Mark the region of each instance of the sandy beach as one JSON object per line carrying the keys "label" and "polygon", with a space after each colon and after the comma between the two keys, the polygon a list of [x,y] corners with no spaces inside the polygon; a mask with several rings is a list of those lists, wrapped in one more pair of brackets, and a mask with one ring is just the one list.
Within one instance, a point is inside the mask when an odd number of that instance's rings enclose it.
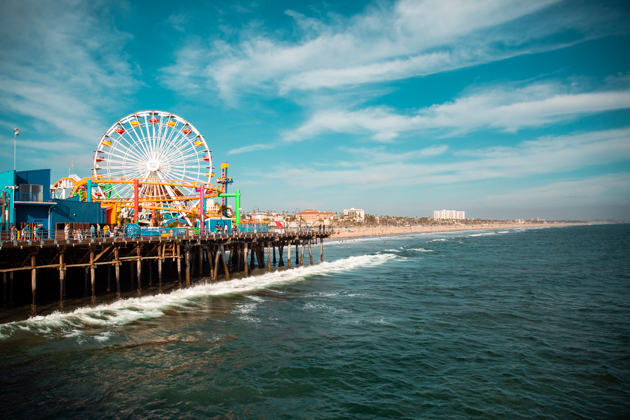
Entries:
{"label": "sandy beach", "polygon": [[354,227],[349,230],[344,230],[343,228],[335,229],[335,233],[329,240],[335,240],[343,238],[366,237],[396,235],[416,233],[444,232],[451,231],[482,230],[514,228],[556,227],[574,225],[581,223],[490,223],[488,224],[454,225],[450,226],[432,226],[420,227],[416,226],[404,227]]}

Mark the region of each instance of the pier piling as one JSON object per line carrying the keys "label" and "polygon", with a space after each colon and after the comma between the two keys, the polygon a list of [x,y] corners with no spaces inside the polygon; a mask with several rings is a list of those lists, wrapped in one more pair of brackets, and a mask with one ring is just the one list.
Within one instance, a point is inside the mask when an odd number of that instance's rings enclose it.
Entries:
{"label": "pier piling", "polygon": [[311,267],[314,264],[313,260],[313,256],[311,246],[311,241],[309,238],[308,243],[308,248],[310,263]]}
{"label": "pier piling", "polygon": [[37,315],[37,275],[36,252],[31,253],[31,264],[32,268],[31,273],[31,281],[32,297],[31,312],[31,316]]}

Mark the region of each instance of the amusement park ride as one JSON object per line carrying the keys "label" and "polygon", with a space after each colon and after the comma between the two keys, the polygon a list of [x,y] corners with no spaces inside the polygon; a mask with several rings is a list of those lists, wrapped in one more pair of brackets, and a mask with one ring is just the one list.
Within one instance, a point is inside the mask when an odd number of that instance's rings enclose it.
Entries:
{"label": "amusement park ride", "polygon": [[[51,187],[56,196],[65,195],[65,189],[71,189],[70,197],[78,195],[82,201],[100,202],[107,211],[107,223],[115,224],[130,216],[134,222],[155,224],[160,218],[166,222],[178,220],[191,226],[196,218],[203,224],[204,219],[214,217],[228,216],[226,197],[235,197],[235,222],[240,224],[240,190],[232,194],[227,194],[227,186],[233,182],[228,175],[229,163],[221,163],[221,177],[216,180],[217,186],[209,181],[214,177],[211,153],[204,138],[192,124],[177,115],[160,111],[142,111],[124,117],[111,126],[102,137],[94,152],[92,176],[81,179],[75,175],[60,179]],[[223,197],[222,207],[206,209],[206,201],[214,197]]]}

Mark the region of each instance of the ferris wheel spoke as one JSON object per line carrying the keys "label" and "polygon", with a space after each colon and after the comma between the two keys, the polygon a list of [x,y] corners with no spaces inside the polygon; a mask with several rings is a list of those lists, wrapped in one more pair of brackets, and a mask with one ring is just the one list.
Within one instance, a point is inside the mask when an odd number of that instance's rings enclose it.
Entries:
{"label": "ferris wheel spoke", "polygon": [[187,143],[192,144],[192,142],[184,133],[183,135],[183,131],[181,131],[169,142],[172,146],[172,148],[176,150],[180,150],[183,145]]}
{"label": "ferris wheel spoke", "polygon": [[[129,144],[133,146],[131,147],[136,147],[139,151],[139,153],[142,153],[146,156],[147,160],[151,158],[151,153],[143,139],[134,140],[130,133],[129,136],[130,139]],[[129,131],[125,132],[129,134]],[[133,125],[132,128],[133,130]]]}
{"label": "ferris wheel spoke", "polygon": [[[142,156],[136,151],[132,149],[121,143],[112,143],[112,145],[108,147],[112,149],[110,150],[115,150],[127,156],[133,157],[138,160],[143,159],[143,156]],[[118,156],[122,158],[128,159],[127,157],[123,156]]]}
{"label": "ferris wheel spoke", "polygon": [[[134,141],[138,141],[136,142],[141,143],[144,136],[142,135],[139,135],[134,126],[132,124],[131,129],[131,130],[136,138],[135,137]],[[142,132],[141,128],[139,128],[140,133],[142,134]],[[140,127],[142,126],[138,126]],[[131,138],[131,135],[130,136]]]}
{"label": "ferris wheel spoke", "polygon": [[169,139],[161,139],[161,143],[163,144],[160,148],[160,153],[161,159],[169,160],[171,155],[178,152],[180,145],[174,141],[175,136],[171,135],[174,133],[169,133]]}
{"label": "ferris wheel spoke", "polygon": [[175,153],[180,153],[181,151],[181,143],[175,140],[175,141],[170,142],[168,147],[165,147],[161,148],[162,153],[161,154],[161,158],[164,159],[169,159],[172,154]]}
{"label": "ferris wheel spoke", "polygon": [[144,153],[138,145],[142,146],[142,142],[135,142],[133,138],[129,135],[127,131],[117,138],[115,144],[119,145],[119,147],[125,148],[128,152],[135,155],[139,158],[143,158],[142,157]]}

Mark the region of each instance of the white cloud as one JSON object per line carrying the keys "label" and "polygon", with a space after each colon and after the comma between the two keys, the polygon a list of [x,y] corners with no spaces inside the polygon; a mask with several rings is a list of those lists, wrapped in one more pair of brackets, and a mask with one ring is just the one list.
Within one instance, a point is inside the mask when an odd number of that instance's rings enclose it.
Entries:
{"label": "white cloud", "polygon": [[527,188],[506,194],[494,194],[483,197],[484,202],[503,206],[507,205],[514,206],[532,205],[534,203],[553,203],[559,200],[569,200],[575,205],[594,205],[600,197],[606,196],[607,204],[625,205],[630,204],[630,173],[622,172],[591,177],[583,179],[555,182],[545,185],[532,188]]}
{"label": "white cloud", "polygon": [[253,144],[255,145],[251,145],[242,147],[235,149],[233,149],[227,152],[228,155],[238,154],[250,152],[258,150],[273,149],[275,146],[271,144]]}
{"label": "white cloud", "polygon": [[[242,91],[269,89],[276,93],[332,88],[403,79],[415,76],[432,74],[524,54],[558,48],[604,34],[592,30],[594,23],[605,19],[605,13],[588,13],[581,7],[565,7],[546,15],[543,9],[559,4],[559,0],[486,0],[478,1],[456,0],[402,0],[392,3],[374,3],[361,13],[346,18],[335,15],[317,19],[289,10],[285,13],[294,18],[297,35],[289,42],[278,32],[268,35],[262,33],[259,27],[243,29],[240,33],[240,42],[232,44],[217,39],[205,44],[197,42],[179,50],[176,64],[164,68],[163,72],[176,78],[173,82],[181,89],[192,85],[186,78],[205,79],[204,88],[216,89],[224,99],[231,101]],[[559,42],[550,36],[562,32],[572,34]],[[197,59],[192,63],[189,59],[192,50]]]}
{"label": "white cloud", "polygon": [[297,129],[285,133],[285,141],[298,141],[327,132],[335,132],[372,135],[373,139],[382,142],[392,141],[402,132],[422,130],[441,130],[448,135],[460,134],[481,129],[497,129],[510,132],[525,128],[542,126],[567,120],[583,115],[613,110],[630,108],[630,90],[583,93],[570,93],[561,85],[547,83],[532,85],[518,89],[507,87],[494,88],[459,98],[452,102],[444,103],[421,109],[410,115],[402,115],[386,107],[374,107],[355,111],[335,110],[328,110],[315,113],[310,120]]}
{"label": "white cloud", "polygon": [[607,218],[621,220],[627,220],[630,216],[630,173],[622,172],[600,175],[588,176],[584,178],[576,179],[571,177],[567,179],[529,188],[520,188],[504,193],[477,194],[476,198],[459,200],[459,208],[467,208],[467,216],[471,217],[492,218],[502,218],[509,214],[511,218],[519,218],[539,217],[553,219],[602,219]]}
{"label": "white cloud", "polygon": [[[87,140],[95,145],[107,126],[113,122],[107,117],[109,111],[120,108],[139,87],[128,57],[123,51],[123,45],[130,37],[116,30],[108,16],[106,5],[99,2],[91,3],[69,0],[60,2],[16,1],[3,1],[0,16],[0,57],[0,107],[4,112],[3,120],[12,115],[28,116],[29,124],[39,132],[33,133],[22,127],[24,137],[31,139],[37,137],[51,139],[63,136],[65,141],[69,138]],[[60,148],[59,153],[69,153]]]}
{"label": "white cloud", "polygon": [[[625,128],[553,137],[549,136],[525,142],[513,147],[497,147],[482,149],[461,150],[453,153],[457,159],[451,156],[428,163],[424,158],[433,154],[446,154],[445,146],[401,153],[386,152],[382,147],[371,149],[362,148],[354,149],[344,148],[344,163],[336,166],[350,169],[318,170],[311,166],[303,168],[278,167],[270,176],[300,182],[304,179],[309,179],[309,186],[316,187],[346,184],[360,186],[386,186],[393,182],[397,185],[442,185],[457,184],[492,179],[515,178],[524,178],[534,175],[562,173],[594,166],[604,165],[630,160],[630,128]],[[347,158],[351,155],[357,156],[350,166]],[[423,162],[414,162],[420,158]]]}

